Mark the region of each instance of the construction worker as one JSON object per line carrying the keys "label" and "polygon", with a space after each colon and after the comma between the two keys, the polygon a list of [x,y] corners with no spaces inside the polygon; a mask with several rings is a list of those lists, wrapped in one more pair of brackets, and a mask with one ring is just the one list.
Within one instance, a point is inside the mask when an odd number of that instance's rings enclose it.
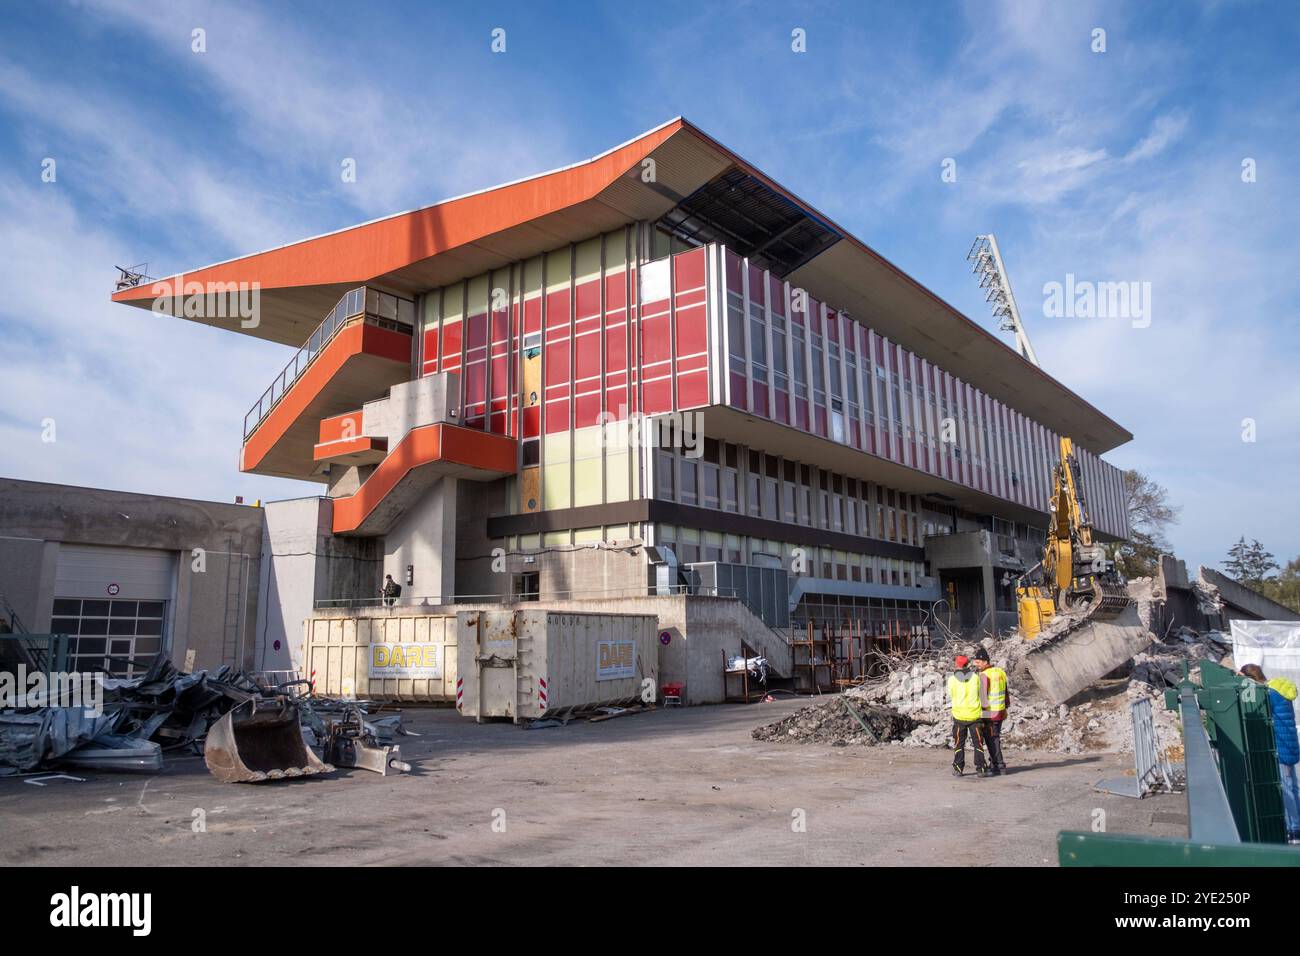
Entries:
{"label": "construction worker", "polygon": [[947,688],[950,700],[953,723],[953,755],[952,774],[961,777],[964,771],[966,741],[969,736],[974,754],[976,773],[980,776],[987,775],[981,730],[981,717],[980,682],[978,673],[970,669],[968,656],[958,655],[955,659],[955,672],[948,677]]}
{"label": "construction worker", "polygon": [[1297,774],[1297,765],[1300,761],[1300,739],[1298,735],[1294,706],[1298,693],[1296,683],[1286,678],[1267,679],[1259,664],[1242,665],[1238,673],[1268,687],[1268,694],[1273,726],[1289,843],[1300,843],[1300,781]]}
{"label": "construction worker", "polygon": [[982,646],[974,654],[973,663],[978,672],[981,708],[981,732],[988,751],[990,775],[1001,775],[1006,768],[1003,756],[1000,737],[1010,700],[1006,673],[1002,668],[990,665],[989,652]]}

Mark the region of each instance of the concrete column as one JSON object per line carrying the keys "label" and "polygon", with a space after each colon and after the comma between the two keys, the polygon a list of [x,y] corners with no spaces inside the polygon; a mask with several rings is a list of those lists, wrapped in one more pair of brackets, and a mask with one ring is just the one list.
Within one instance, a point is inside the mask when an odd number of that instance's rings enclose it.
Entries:
{"label": "concrete column", "polygon": [[[408,509],[384,538],[383,574],[390,574],[403,588],[402,600],[427,598],[449,603],[455,592],[455,539],[457,478],[445,477],[435,482],[412,507]],[[413,582],[407,585],[406,573],[408,565],[413,567]]]}
{"label": "concrete column", "polygon": [[998,626],[997,618],[996,583],[996,569],[989,563],[985,563],[982,568],[982,586],[984,597],[985,611],[989,613],[988,624],[990,630],[996,633]]}

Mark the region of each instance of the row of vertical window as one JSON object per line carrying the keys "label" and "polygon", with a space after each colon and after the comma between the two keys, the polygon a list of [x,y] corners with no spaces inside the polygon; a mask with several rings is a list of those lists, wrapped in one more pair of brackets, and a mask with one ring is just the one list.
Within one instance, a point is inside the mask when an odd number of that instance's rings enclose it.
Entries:
{"label": "row of vertical window", "polygon": [[922,542],[919,497],[867,481],[850,478],[812,466],[712,439],[705,439],[700,457],[690,457],[678,449],[657,449],[654,461],[656,497],[663,500],[844,533],[919,546]]}
{"label": "row of vertical window", "polygon": [[655,526],[655,542],[672,548],[681,565],[703,562],[721,562],[737,564],[778,564],[793,575],[862,583],[907,587],[925,587],[928,583],[924,563],[830,548],[810,547],[775,540],[715,532],[680,526],[661,524]]}
{"label": "row of vertical window", "polygon": [[[946,443],[953,459],[983,472],[994,487],[1000,486],[1010,500],[1023,499],[1045,509],[1047,489],[1043,481],[1030,482],[1026,471],[1045,476],[1048,470],[1045,450],[1002,421],[1000,408],[971,407],[971,400],[982,401],[983,395],[967,384],[957,383],[957,400],[951,401],[945,388],[935,389],[913,379],[910,353],[903,355],[897,372],[890,360],[876,365],[873,379],[870,359],[853,345],[842,349],[836,337],[825,334],[825,322],[842,323],[842,315],[831,309],[820,321],[788,322],[784,295],[771,293],[770,276],[762,272],[765,288],[746,303],[743,288],[727,287],[728,352],[732,371],[743,374],[748,366],[753,384],[792,394],[797,401],[810,400],[815,411],[827,414],[831,439],[844,442],[856,427],[875,428],[877,409],[884,432],[901,441],[916,442],[937,456]],[[850,321],[837,327],[840,335],[857,336],[858,324]],[[943,443],[943,421],[952,420],[955,432]],[[867,377],[859,396],[859,361]],[[1021,421],[1023,417],[1007,407],[1005,413]],[[768,355],[769,311],[772,352]],[[821,305],[811,301],[814,317]],[[770,307],[761,300],[770,297]]]}

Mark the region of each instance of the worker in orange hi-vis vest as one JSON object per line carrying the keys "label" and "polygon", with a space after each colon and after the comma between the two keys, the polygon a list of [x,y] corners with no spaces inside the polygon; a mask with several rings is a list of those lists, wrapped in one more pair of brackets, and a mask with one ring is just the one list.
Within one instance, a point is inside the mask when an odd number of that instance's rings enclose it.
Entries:
{"label": "worker in orange hi-vis vest", "polygon": [[1001,775],[1006,769],[1001,743],[1001,732],[1010,701],[1006,671],[990,664],[988,651],[981,646],[974,654],[973,663],[978,672],[981,708],[981,732],[988,751],[990,775]]}
{"label": "worker in orange hi-vis vest", "polygon": [[980,723],[982,710],[979,690],[980,682],[978,673],[969,668],[969,659],[962,654],[955,658],[956,671],[948,677],[947,688],[950,700],[953,723],[953,754],[952,772],[954,776],[963,776],[966,742],[969,737],[974,754],[976,773],[980,776],[987,775]]}

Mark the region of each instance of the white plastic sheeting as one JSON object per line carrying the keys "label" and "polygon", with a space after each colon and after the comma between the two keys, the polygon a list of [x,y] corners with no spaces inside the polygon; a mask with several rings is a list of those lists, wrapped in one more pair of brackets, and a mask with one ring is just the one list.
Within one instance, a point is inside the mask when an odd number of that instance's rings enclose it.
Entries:
{"label": "white plastic sheeting", "polygon": [[[1258,664],[1268,678],[1286,677],[1300,686],[1300,622],[1232,620],[1231,625],[1234,664],[1239,669],[1246,664]],[[1293,709],[1300,702],[1299,698],[1293,704]]]}

